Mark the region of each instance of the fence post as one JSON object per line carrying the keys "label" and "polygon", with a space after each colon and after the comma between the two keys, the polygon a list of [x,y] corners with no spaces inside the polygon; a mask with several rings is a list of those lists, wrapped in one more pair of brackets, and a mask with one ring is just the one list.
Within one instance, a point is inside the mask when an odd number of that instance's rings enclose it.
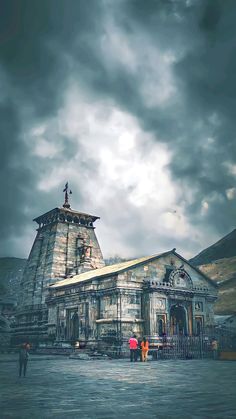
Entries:
{"label": "fence post", "polygon": [[200,342],[199,340],[200,346],[199,344],[200,354],[200,359],[204,358],[203,357],[203,336],[202,331],[201,329],[199,336]]}

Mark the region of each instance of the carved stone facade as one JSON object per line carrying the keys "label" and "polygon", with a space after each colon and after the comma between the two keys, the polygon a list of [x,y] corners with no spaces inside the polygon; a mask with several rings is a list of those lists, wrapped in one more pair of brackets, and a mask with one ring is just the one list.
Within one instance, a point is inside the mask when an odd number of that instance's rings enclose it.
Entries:
{"label": "carved stone facade", "polygon": [[48,309],[45,300],[48,293],[48,288],[50,284],[85,271],[103,267],[104,263],[101,251],[94,230],[94,223],[99,217],[77,212],[68,208],[56,208],[35,219],[38,225],[37,234],[31,251],[26,266],[21,284],[18,313],[17,311],[17,326],[14,333],[16,342],[27,336],[32,341],[40,341],[47,338]]}
{"label": "carved stone facade", "polygon": [[58,341],[64,340],[70,342],[79,340],[82,345],[101,347],[108,345],[127,344],[127,340],[134,332],[139,336],[145,335],[153,338],[165,334],[199,334],[205,327],[214,325],[213,310],[213,304],[217,296],[217,289],[213,282],[190,264],[173,250],[163,254],[121,263],[88,272],[55,284],[50,287],[50,294],[47,300],[49,311],[48,333]]}

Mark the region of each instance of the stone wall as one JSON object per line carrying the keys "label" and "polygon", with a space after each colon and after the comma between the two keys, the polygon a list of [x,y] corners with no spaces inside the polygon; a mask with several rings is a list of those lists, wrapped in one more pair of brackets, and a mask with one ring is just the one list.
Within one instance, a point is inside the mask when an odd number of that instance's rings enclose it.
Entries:
{"label": "stone wall", "polygon": [[18,322],[16,331],[16,335],[20,333],[21,337],[24,333],[33,339],[37,337],[37,329],[39,340],[43,328],[44,333],[48,320],[47,315],[42,317],[42,310],[45,310],[45,301],[48,294],[48,288],[50,284],[62,280],[71,275],[74,275],[89,270],[99,268],[104,266],[103,257],[94,231],[93,222],[99,217],[94,217],[87,214],[82,214],[68,209],[60,208],[55,209],[35,219],[39,226],[35,240],[27,262],[22,281],[21,287],[19,307],[17,315]]}

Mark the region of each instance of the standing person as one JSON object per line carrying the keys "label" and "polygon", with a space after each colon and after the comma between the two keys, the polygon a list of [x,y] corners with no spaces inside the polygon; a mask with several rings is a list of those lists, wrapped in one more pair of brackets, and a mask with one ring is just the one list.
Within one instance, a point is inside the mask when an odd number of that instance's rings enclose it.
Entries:
{"label": "standing person", "polygon": [[22,370],[23,368],[23,373],[24,377],[26,376],[27,362],[28,362],[29,354],[30,345],[27,343],[23,343],[25,344],[21,345],[19,352],[19,376],[20,378],[22,374]]}
{"label": "standing person", "polygon": [[142,356],[142,362],[147,362],[147,357],[149,348],[149,344],[147,340],[146,341],[146,337],[143,337],[142,344],[141,342]]}
{"label": "standing person", "polygon": [[136,335],[132,335],[134,336],[129,339],[130,355],[130,361],[132,361],[130,362],[137,361],[137,353],[138,345],[138,341],[136,337]]}
{"label": "standing person", "polygon": [[215,361],[218,357],[218,340],[217,342],[216,338],[213,338],[212,342],[211,343],[211,347],[213,354],[213,358]]}
{"label": "standing person", "polygon": [[142,362],[142,346],[141,348],[142,339],[140,338],[138,338],[138,345],[137,354],[137,358],[139,358],[139,361]]}

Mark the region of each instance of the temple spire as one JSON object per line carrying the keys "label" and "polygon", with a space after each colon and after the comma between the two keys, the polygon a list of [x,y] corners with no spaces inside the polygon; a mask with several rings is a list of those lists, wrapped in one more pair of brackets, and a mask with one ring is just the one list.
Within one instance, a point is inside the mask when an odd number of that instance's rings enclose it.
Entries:
{"label": "temple spire", "polygon": [[70,208],[69,200],[68,195],[68,194],[72,194],[72,192],[69,188],[68,185],[68,181],[65,185],[64,189],[63,190],[64,194],[65,192],[65,200],[63,206],[65,208]]}

